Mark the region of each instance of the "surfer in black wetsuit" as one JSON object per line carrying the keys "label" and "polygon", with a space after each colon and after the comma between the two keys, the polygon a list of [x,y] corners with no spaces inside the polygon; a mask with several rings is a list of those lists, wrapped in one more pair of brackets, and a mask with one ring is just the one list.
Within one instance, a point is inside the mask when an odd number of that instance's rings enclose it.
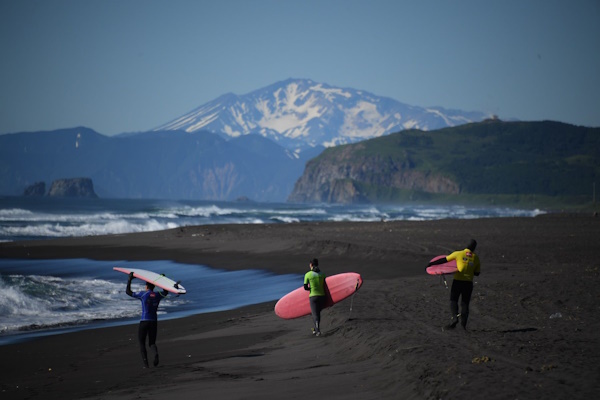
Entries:
{"label": "surfer in black wetsuit", "polygon": [[138,337],[144,368],[149,368],[147,355],[146,342],[146,338],[148,337],[149,346],[154,355],[153,365],[156,366],[160,363],[156,344],[157,330],[157,311],[161,298],[168,296],[168,291],[154,292],[154,285],[150,283],[146,283],[146,290],[135,293],[131,291],[131,282],[134,277],[132,271],[129,275],[126,291],[126,294],[132,297],[140,299],[142,303],[142,316],[139,324]]}

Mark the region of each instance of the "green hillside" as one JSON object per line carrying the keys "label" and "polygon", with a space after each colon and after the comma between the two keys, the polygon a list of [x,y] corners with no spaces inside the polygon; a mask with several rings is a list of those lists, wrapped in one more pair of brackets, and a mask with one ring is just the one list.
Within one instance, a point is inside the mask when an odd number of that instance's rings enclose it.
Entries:
{"label": "green hillside", "polygon": [[[560,203],[591,203],[594,183],[600,184],[600,128],[589,128],[548,121],[540,122],[503,122],[496,119],[433,131],[408,130],[355,144],[329,148],[307,165],[305,175],[316,181],[323,182],[328,174],[340,181],[339,170],[354,171],[344,178],[350,179],[361,199],[371,202],[391,202],[412,199],[451,200],[459,198],[464,201],[469,198],[475,201],[526,202],[534,199]],[[411,189],[406,183],[394,184],[398,179],[386,181],[385,175],[401,174],[434,179],[446,179],[455,183],[458,191],[419,189],[413,181]],[[304,181],[304,186],[294,189],[307,191],[307,185]],[[332,174],[332,164],[336,166],[336,173]]]}

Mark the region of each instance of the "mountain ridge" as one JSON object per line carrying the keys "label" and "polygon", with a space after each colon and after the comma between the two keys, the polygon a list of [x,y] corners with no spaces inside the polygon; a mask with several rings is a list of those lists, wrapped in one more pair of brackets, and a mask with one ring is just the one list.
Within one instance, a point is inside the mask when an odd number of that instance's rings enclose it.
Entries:
{"label": "mountain ridge", "polygon": [[366,91],[349,88],[341,88],[307,79],[288,78],[243,95],[228,93],[158,127],[153,130],[180,130],[191,132],[202,129],[228,137],[236,137],[248,134],[257,134],[271,139],[287,148],[298,150],[318,146],[330,147],[382,136],[405,129],[415,129],[430,130],[488,119],[490,114],[474,111],[447,110],[441,107],[427,107],[411,106],[388,97],[378,96]]}
{"label": "mountain ridge", "polygon": [[19,195],[29,186],[37,182],[51,182],[57,179],[81,176],[89,177],[93,180],[96,193],[102,198],[146,198],[184,200],[233,200],[242,197],[257,201],[285,201],[293,187],[294,182],[301,174],[307,157],[312,157],[315,153],[307,152],[300,157],[264,137],[252,135],[226,140],[215,134],[208,132],[159,131],[108,137],[87,128],[80,127],[60,130],[0,135],[0,195]]}
{"label": "mountain ridge", "polygon": [[559,198],[571,197],[590,198],[593,183],[600,181],[600,128],[586,128],[552,121],[530,122],[504,122],[497,120],[486,121],[431,131],[406,130],[356,143],[327,148],[314,148],[297,153],[259,135],[245,135],[227,140],[211,132],[159,131],[108,137],[83,127],[43,132],[30,132],[0,135],[0,195],[20,196],[27,187],[37,182],[50,182],[62,178],[85,176],[93,179],[95,192],[102,198],[147,198],[185,200],[233,200],[244,198],[256,201],[314,203],[368,203],[447,200],[460,204],[466,198],[487,196],[520,198],[545,196]]}

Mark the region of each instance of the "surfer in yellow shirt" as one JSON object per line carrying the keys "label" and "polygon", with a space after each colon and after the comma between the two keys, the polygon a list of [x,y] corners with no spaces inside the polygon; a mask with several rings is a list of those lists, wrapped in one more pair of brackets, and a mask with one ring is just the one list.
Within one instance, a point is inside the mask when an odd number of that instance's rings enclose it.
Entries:
{"label": "surfer in yellow shirt", "polygon": [[[457,326],[459,316],[462,327],[466,329],[467,322],[469,314],[469,305],[473,289],[473,277],[480,275],[480,262],[479,258],[474,251],[477,245],[476,241],[472,239],[467,247],[463,250],[456,251],[446,257],[430,262],[428,266],[442,264],[456,259],[457,270],[454,274],[450,297],[450,306],[452,317],[451,323],[444,327],[451,330]],[[458,308],[458,302],[460,297],[461,299],[461,311],[459,315]]]}
{"label": "surfer in yellow shirt", "polygon": [[309,298],[314,325],[313,332],[316,336],[321,336],[320,327],[320,315],[321,311],[325,305],[326,300],[325,281],[325,275],[320,270],[318,264],[318,259],[315,258],[309,262],[310,271],[305,274],[304,279],[304,289],[310,291]]}

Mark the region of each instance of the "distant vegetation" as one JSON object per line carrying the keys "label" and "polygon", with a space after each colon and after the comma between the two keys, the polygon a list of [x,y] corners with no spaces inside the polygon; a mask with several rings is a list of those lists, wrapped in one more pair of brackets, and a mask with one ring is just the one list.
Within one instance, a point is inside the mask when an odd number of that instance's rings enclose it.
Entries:
{"label": "distant vegetation", "polygon": [[[329,148],[308,164],[305,173],[316,184],[309,188],[305,180],[303,188],[297,184],[292,198],[303,191],[307,198],[332,185],[323,185],[328,175],[333,177],[331,165],[335,165],[335,180],[351,179],[354,198],[344,202],[382,202],[427,201],[491,203],[534,205],[539,204],[554,206],[592,204],[594,181],[600,186],[600,128],[586,128],[555,122],[504,122],[497,120],[487,121],[432,131],[408,130],[350,145]],[[438,181],[446,179],[456,184],[459,193],[452,193],[452,185],[427,187],[416,178],[398,183],[400,179],[382,180],[385,175],[421,177]],[[339,175],[339,171],[351,171],[344,177]],[[319,193],[321,199],[327,194]]]}

